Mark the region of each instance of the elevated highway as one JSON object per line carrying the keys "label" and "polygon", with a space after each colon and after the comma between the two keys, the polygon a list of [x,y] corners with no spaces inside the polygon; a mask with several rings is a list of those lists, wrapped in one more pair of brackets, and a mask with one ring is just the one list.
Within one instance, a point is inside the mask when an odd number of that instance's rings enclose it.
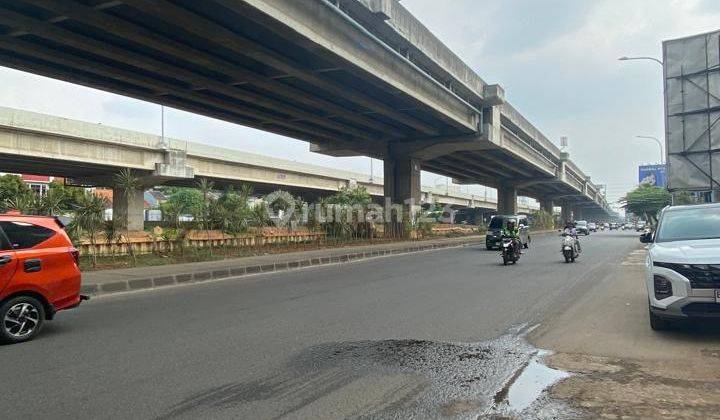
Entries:
{"label": "elevated highway", "polygon": [[502,87],[486,83],[396,0],[210,0],[199,2],[184,0],[62,0],[0,0],[0,61],[7,66],[191,111],[310,142],[312,150],[336,156],[365,155],[385,160],[384,194],[397,202],[421,199],[420,176],[421,169],[455,178],[458,182],[483,184],[499,189],[499,212],[516,212],[518,193],[539,199],[547,209],[557,202],[579,214],[605,214],[610,210],[597,185],[505,100]]}
{"label": "elevated highway", "polygon": [[[383,179],[362,174],[334,169],[176,139],[162,139],[160,136],[15,109],[0,107],[0,166],[5,172],[38,174],[64,177],[76,185],[114,187],[114,174],[128,167],[140,178],[142,186],[147,187],[163,184],[194,187],[198,178],[208,178],[221,188],[228,185],[249,184],[258,193],[265,193],[281,188],[300,195],[309,200],[334,193],[347,186],[358,185],[365,187],[369,193],[381,201],[384,194]],[[497,209],[497,200],[493,197],[463,193],[448,189],[424,187],[421,193],[420,203],[437,203],[455,208],[475,208],[490,212]],[[141,203],[141,190],[137,201],[129,200],[122,189],[115,190],[117,214],[130,214],[129,227],[138,228],[142,226],[142,207],[130,209],[132,203]],[[528,213],[537,208],[520,201],[518,211]]]}

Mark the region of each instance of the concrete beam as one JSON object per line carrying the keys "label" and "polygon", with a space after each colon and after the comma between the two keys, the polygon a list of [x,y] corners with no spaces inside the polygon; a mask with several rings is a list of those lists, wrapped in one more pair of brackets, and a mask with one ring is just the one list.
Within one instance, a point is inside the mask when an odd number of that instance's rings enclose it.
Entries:
{"label": "concrete beam", "polygon": [[[272,26],[295,38],[299,42],[313,45],[314,49],[328,51],[345,63],[347,69],[354,72],[362,72],[364,77],[372,79],[385,85],[387,90],[395,90],[403,93],[412,98],[421,106],[426,107],[436,114],[442,116],[457,127],[468,132],[476,132],[478,128],[478,117],[467,104],[440,84],[430,78],[416,67],[401,59],[397,52],[389,50],[366,31],[349,23],[340,11],[329,4],[312,0],[279,1],[263,0],[244,0],[240,2],[233,0],[217,0],[231,10],[246,13],[249,6],[273,21]],[[291,72],[293,68],[283,69],[296,77],[308,78],[306,72]],[[338,84],[337,88],[343,91],[342,96],[348,97],[347,87]],[[397,111],[386,105],[388,112],[396,113]],[[383,111],[374,103],[369,107]],[[246,50],[242,54],[253,54],[253,50]],[[261,61],[267,61],[267,57],[262,57]]]}
{"label": "concrete beam", "polygon": [[394,142],[387,144],[391,154],[400,155],[409,155],[417,159],[428,160],[443,156],[459,151],[484,150],[493,148],[493,145],[488,142],[485,133],[480,133],[464,136],[457,136],[435,137],[416,140],[412,141]]}

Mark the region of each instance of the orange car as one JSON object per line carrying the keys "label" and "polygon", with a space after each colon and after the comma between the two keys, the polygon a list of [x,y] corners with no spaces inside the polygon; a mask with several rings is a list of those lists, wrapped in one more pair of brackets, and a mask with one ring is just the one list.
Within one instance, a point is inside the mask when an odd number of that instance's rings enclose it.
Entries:
{"label": "orange car", "polygon": [[52,319],[57,311],[77,307],[85,297],[80,295],[81,275],[78,265],[79,252],[74,248],[59,219],[51,217],[33,216],[5,213],[0,216],[0,342],[9,343],[17,343],[32,339],[39,333],[44,321]]}

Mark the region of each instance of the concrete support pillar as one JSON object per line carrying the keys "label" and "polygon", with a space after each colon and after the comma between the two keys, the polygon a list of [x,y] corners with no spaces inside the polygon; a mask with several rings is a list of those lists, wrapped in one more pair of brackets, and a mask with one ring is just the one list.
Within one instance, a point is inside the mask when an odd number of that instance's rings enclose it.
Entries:
{"label": "concrete support pillar", "polygon": [[583,208],[581,207],[575,207],[572,209],[574,221],[575,220],[583,220],[584,215]]}
{"label": "concrete support pillar", "polygon": [[550,214],[554,214],[554,203],[552,199],[539,199],[540,209]]}
{"label": "concrete support pillar", "polygon": [[419,160],[408,157],[392,157],[384,160],[384,193],[386,197],[389,197],[394,204],[406,204],[411,198],[413,204],[419,204],[421,196],[420,172],[421,168]]}
{"label": "concrete support pillar", "polygon": [[389,157],[384,160],[384,193],[386,198],[389,198],[393,205],[401,205],[402,210],[401,215],[396,211],[385,208],[390,214],[386,214],[385,235],[388,237],[398,237],[407,235],[409,231],[405,222],[403,213],[410,214],[411,206],[419,205],[421,197],[420,168],[419,160],[407,156],[403,157]]}
{"label": "concrete support pillar", "polygon": [[497,189],[498,195],[497,210],[498,214],[516,214],[518,209],[517,206],[517,190],[515,186],[506,184],[504,185],[500,185]]}
{"label": "concrete support pillar", "polygon": [[131,231],[138,230],[143,230],[144,224],[144,189],[135,189],[129,192],[122,188],[113,188],[113,219],[118,229]]}
{"label": "concrete support pillar", "polygon": [[567,203],[562,203],[561,206],[561,223],[565,223],[570,220],[572,220],[571,208],[569,204]]}

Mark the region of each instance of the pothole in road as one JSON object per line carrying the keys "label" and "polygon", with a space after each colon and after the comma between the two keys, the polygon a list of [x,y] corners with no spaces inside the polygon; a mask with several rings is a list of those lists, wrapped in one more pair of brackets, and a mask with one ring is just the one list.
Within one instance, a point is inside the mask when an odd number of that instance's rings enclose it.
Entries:
{"label": "pothole in road", "polygon": [[[518,329],[495,339],[476,343],[452,343],[421,340],[390,340],[329,343],[311,347],[294,356],[278,374],[246,382],[232,383],[198,393],[176,406],[170,415],[187,414],[196,410],[209,409],[238,411],[251,406],[254,413],[264,413],[260,418],[290,415],[304,417],[330,416],[335,417],[389,418],[430,417],[476,418],[480,416],[511,417],[537,409],[537,402],[546,387],[568,374],[547,367],[540,362],[543,354],[524,340],[527,329]],[[551,418],[564,408],[551,407]]]}

